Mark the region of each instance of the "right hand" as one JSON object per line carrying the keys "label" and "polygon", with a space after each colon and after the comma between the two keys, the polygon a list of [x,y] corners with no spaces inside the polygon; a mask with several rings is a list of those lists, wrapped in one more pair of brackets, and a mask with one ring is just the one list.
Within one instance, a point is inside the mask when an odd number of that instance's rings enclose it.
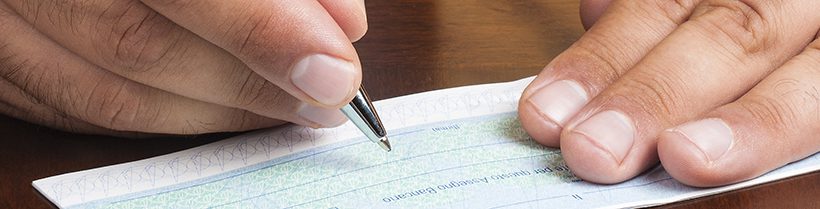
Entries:
{"label": "right hand", "polygon": [[52,1],[0,0],[0,93],[0,113],[52,127],[77,132],[103,134],[142,133],[189,134],[257,129],[289,122],[315,127],[336,127],[347,120],[338,109],[352,99],[361,82],[360,61],[351,43],[361,38],[367,30],[364,0],[296,0],[292,1],[170,0]]}

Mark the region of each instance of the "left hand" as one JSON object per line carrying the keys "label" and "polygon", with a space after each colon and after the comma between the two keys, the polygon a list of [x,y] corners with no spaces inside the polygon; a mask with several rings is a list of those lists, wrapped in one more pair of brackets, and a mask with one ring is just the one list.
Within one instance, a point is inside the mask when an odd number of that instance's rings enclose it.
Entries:
{"label": "left hand", "polygon": [[549,146],[560,146],[567,164],[577,176],[589,181],[601,183],[615,183],[627,180],[660,162],[672,176],[683,183],[695,186],[716,186],[747,180],[820,151],[820,51],[818,32],[820,25],[820,1],[812,0],[779,1],[763,0],[643,0],[586,0],[581,3],[584,23],[588,26],[595,23],[577,42],[547,65],[522,95],[519,112],[523,126],[535,140]]}

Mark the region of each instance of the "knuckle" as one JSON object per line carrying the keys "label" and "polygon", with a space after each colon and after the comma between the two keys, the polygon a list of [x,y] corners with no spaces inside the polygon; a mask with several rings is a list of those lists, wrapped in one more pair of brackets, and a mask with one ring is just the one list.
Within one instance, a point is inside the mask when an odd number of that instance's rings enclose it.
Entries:
{"label": "knuckle", "polygon": [[[624,98],[635,107],[641,108],[641,111],[647,113],[665,125],[670,125],[686,119],[689,115],[682,114],[692,105],[687,103],[686,96],[681,90],[684,83],[672,73],[656,72],[637,72],[633,78],[625,80],[623,92],[630,93],[630,95],[623,95]],[[655,74],[661,74],[667,76],[658,76]]]}
{"label": "knuckle", "polygon": [[153,130],[164,121],[163,117],[169,114],[164,114],[162,109],[163,105],[159,102],[145,99],[144,95],[148,90],[125,82],[111,83],[108,85],[100,85],[93,89],[86,104],[85,112],[88,118],[91,118],[97,125],[114,130],[123,131],[138,131],[149,132]]}
{"label": "knuckle", "polygon": [[[700,0],[655,0],[657,1],[647,2],[650,8],[646,10],[653,11],[659,11],[667,18],[672,22],[676,23],[676,25],[680,25],[682,23],[687,19],[683,17],[688,16]],[[636,2],[644,2],[642,1],[633,1]]]}
{"label": "knuckle", "polygon": [[[271,26],[273,20],[271,14],[267,12],[254,12],[249,14],[249,18],[243,22],[237,24],[238,28],[236,32],[231,32],[223,34],[223,36],[232,37],[224,40],[230,40],[229,48],[235,49],[239,53],[255,60],[260,60],[267,56],[270,48],[268,48],[271,44],[263,37],[273,37],[273,32],[269,26]],[[241,34],[237,36],[234,34]]]}
{"label": "knuckle", "polygon": [[40,105],[44,104],[53,106],[72,105],[72,98],[75,94],[69,91],[74,84],[61,80],[62,76],[62,72],[53,67],[53,63],[46,63],[49,61],[36,60],[16,54],[10,45],[6,44],[0,43],[0,80],[13,87],[13,91],[4,92],[0,95],[7,94],[16,94],[17,97],[32,105]]}
{"label": "knuckle", "polygon": [[[808,90],[799,86],[806,85],[796,80],[780,80],[773,86],[775,95],[769,95],[753,94],[747,95],[745,102],[740,103],[740,108],[749,114],[754,120],[759,122],[762,127],[768,127],[772,130],[779,130],[772,133],[780,133],[800,127],[802,127],[799,118],[803,115],[812,112],[816,112],[818,104],[818,94],[817,90]],[[769,136],[774,139],[778,136]]]}
{"label": "knuckle", "polygon": [[77,16],[83,14],[79,12],[76,13],[66,12],[70,10],[73,11],[77,9],[84,9],[89,8],[88,1],[21,1],[19,2],[14,2],[18,5],[10,4],[17,12],[19,14],[27,19],[31,20],[32,23],[43,23],[40,18],[44,18],[45,23],[53,25],[67,24],[72,25],[76,25],[76,20],[82,20]]}
{"label": "knuckle", "polygon": [[[615,80],[628,69],[631,64],[625,59],[617,59],[617,57],[628,57],[624,49],[617,47],[611,47],[607,44],[608,40],[603,40],[593,37],[587,37],[584,43],[580,43],[565,53],[560,55],[545,69],[558,76],[570,79],[589,82],[590,90],[594,94],[601,91],[604,85],[610,83]],[[579,69],[588,69],[586,70],[577,70]]]}
{"label": "knuckle", "polygon": [[709,0],[700,4],[690,19],[700,30],[708,38],[714,39],[714,41],[730,49],[737,49],[746,54],[754,54],[762,51],[768,47],[773,46],[777,35],[771,28],[769,16],[764,16],[763,10],[762,6],[754,1],[746,0],[733,1],[723,0]]}
{"label": "knuckle", "polygon": [[264,108],[262,104],[263,98],[265,94],[266,89],[271,88],[268,82],[259,76],[248,70],[246,70],[247,75],[243,76],[244,78],[239,82],[240,84],[239,90],[234,99],[235,103],[240,107],[247,108],[257,107],[258,108]]}
{"label": "knuckle", "polygon": [[155,69],[162,69],[166,63],[173,59],[178,49],[185,46],[183,40],[183,32],[173,23],[163,16],[141,4],[130,4],[120,8],[107,10],[99,21],[106,22],[98,25],[110,28],[106,29],[103,28],[97,31],[109,31],[102,32],[103,40],[107,40],[101,48],[106,50],[100,53],[105,55],[105,62],[124,70],[128,73],[133,72],[145,72]]}
{"label": "knuckle", "polygon": [[23,59],[19,59],[16,53],[11,49],[10,44],[6,43],[0,43],[0,77],[10,80],[16,80],[12,78],[18,77],[19,74],[23,72],[24,64],[28,62],[27,60]]}
{"label": "knuckle", "polygon": [[[610,7],[606,10],[612,10],[612,19],[618,19],[615,17],[624,17],[624,15],[631,17],[627,20],[631,23],[635,23],[652,26],[648,29],[658,30],[658,26],[675,27],[685,22],[692,12],[695,7],[701,0],[651,0],[649,1],[614,1]],[[659,31],[655,32],[665,36],[666,32]]]}
{"label": "knuckle", "polygon": [[741,104],[740,103],[740,108],[746,111],[753,118],[768,125],[774,125],[772,126],[766,126],[772,128],[789,128],[786,126],[782,125],[786,118],[782,115],[784,112],[783,105],[782,107],[778,102],[773,100],[769,98],[763,98],[759,97],[755,99]]}
{"label": "knuckle", "polygon": [[799,127],[807,125],[808,121],[802,120],[807,117],[800,117],[810,114],[815,116],[810,118],[818,118],[820,115],[820,92],[817,88],[817,84],[815,83],[797,78],[799,79],[783,79],[776,82],[773,89],[777,99],[772,101],[777,102],[779,109],[781,109],[782,117],[782,124],[792,127]]}
{"label": "knuckle", "polygon": [[587,38],[588,43],[579,44],[578,47],[581,51],[581,54],[586,54],[588,58],[590,58],[603,64],[607,67],[607,71],[615,75],[620,75],[633,64],[621,58],[635,57],[635,47],[625,46],[618,40],[597,35]]}
{"label": "knuckle", "polygon": [[271,83],[259,76],[251,72],[241,83],[239,88],[239,92],[234,99],[235,105],[241,108],[249,110],[253,112],[263,112],[272,114],[272,117],[283,118],[287,117],[287,113],[283,110],[290,106],[288,105],[293,99],[288,93],[280,89]]}
{"label": "knuckle", "polygon": [[[45,103],[52,104],[57,104],[65,98],[59,98],[66,96],[65,89],[60,87],[61,83],[55,84],[45,81],[47,76],[40,72],[44,66],[39,64],[33,63],[33,61],[28,59],[20,58],[13,54],[7,54],[4,50],[4,46],[0,45],[0,79],[6,80],[16,87],[28,102],[34,104],[41,104]],[[35,92],[40,98],[22,92]]]}

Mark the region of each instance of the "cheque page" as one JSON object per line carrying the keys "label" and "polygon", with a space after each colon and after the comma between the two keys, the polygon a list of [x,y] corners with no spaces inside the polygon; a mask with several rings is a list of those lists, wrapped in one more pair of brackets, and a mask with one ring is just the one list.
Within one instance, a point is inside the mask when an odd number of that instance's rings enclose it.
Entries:
{"label": "cheque page", "polygon": [[[559,186],[579,181],[564,165],[559,151],[535,144],[520,127],[514,114],[501,115],[454,121],[449,121],[398,131],[391,139],[396,149],[388,153],[376,148],[369,140],[363,139],[352,140],[320,148],[264,163],[246,171],[241,171],[188,187],[164,191],[149,195],[107,201],[101,208],[136,208],[147,205],[163,208],[206,208],[213,207],[236,208],[360,208],[383,207],[409,208],[462,207],[474,208],[537,199],[543,194],[558,195],[573,191]],[[582,196],[568,194],[560,200],[572,203]]]}
{"label": "cheque page", "polygon": [[559,150],[538,145],[521,129],[515,110],[518,95],[529,80],[508,83],[467,87],[419,94],[376,103],[388,127],[402,127],[389,130],[393,152],[384,152],[349,125],[334,129],[308,129],[300,127],[289,127],[262,131],[167,155],[139,161],[61,175],[35,181],[34,186],[59,207],[78,208],[479,208],[614,208],[648,206],[688,199],[750,186],[820,169],[820,154],[788,165],[753,180],[723,187],[703,189],[685,186],[673,179],[659,166],[629,181],[613,185],[602,185],[587,183],[575,177],[564,163]]}

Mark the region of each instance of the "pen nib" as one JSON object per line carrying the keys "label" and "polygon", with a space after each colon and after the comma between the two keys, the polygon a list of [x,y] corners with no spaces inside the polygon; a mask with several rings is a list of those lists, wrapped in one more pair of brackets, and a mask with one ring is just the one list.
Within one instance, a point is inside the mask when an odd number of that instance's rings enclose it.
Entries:
{"label": "pen nib", "polygon": [[387,138],[388,137],[382,137],[379,141],[378,143],[380,147],[384,149],[385,151],[389,152],[393,149],[392,148]]}

